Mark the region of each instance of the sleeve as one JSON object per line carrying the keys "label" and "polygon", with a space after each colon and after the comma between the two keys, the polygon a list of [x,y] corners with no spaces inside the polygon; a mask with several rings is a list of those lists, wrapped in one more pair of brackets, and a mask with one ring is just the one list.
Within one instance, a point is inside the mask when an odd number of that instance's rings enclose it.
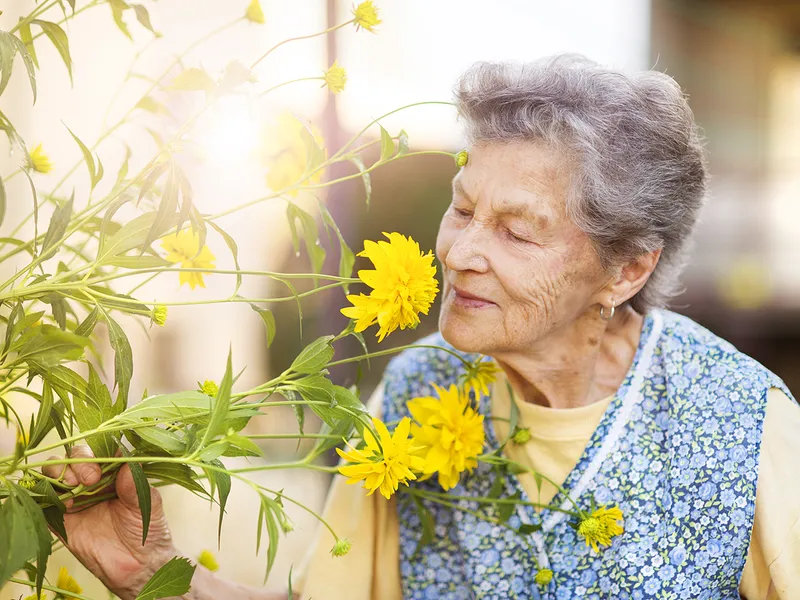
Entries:
{"label": "sleeve", "polygon": [[800,452],[800,406],[777,387],[768,390],[768,398],[763,431],[754,523],[749,552],[740,584],[740,594],[747,600],[791,600],[800,597],[800,498],[800,464],[797,460]]}
{"label": "sleeve", "polygon": [[[377,493],[369,497],[361,486],[347,484],[342,476],[335,474],[322,516],[339,537],[351,541],[352,547],[344,557],[334,557],[329,553],[334,544],[334,536],[320,523],[317,535],[308,552],[299,584],[302,600],[402,600],[399,567],[399,527],[394,499],[388,501]],[[368,402],[367,409],[371,415],[380,418],[383,387],[381,383]]]}

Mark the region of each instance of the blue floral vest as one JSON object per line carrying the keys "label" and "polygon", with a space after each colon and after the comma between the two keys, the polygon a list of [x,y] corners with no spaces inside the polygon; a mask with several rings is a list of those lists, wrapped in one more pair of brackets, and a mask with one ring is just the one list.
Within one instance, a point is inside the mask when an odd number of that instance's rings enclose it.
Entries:
{"label": "blue floral vest", "polygon": [[[496,518],[495,506],[458,501],[459,510],[425,502],[436,522],[433,542],[418,549],[422,528],[412,496],[398,493],[401,575],[405,600],[516,599],[566,600],[579,597],[593,599],[739,599],[738,586],[747,555],[754,515],[761,437],[768,388],[778,387],[791,397],[789,390],[778,377],[728,343],[687,318],[665,310],[653,310],[645,318],[640,342],[629,372],[564,486],[582,509],[590,510],[592,497],[598,505],[617,503],[625,515],[624,532],[598,554],[586,546],[560,512],[519,506],[507,523],[516,528],[525,523],[543,526],[541,531],[525,536],[473,516],[468,511],[485,511]],[[433,395],[432,382],[448,387],[463,370],[460,361],[447,353],[431,349],[411,349],[394,358],[386,371],[383,415],[388,422],[409,415],[404,403],[415,396]],[[456,496],[488,496],[494,480],[492,470],[482,464],[449,493]],[[487,446],[498,446],[492,424],[490,400],[484,399],[481,408],[485,418]],[[536,584],[534,556],[555,574],[547,588]],[[517,493],[528,500],[515,477],[507,477],[507,496]],[[435,479],[410,484],[442,492]],[[427,338],[424,343],[447,346],[439,334]],[[552,502],[569,508],[568,501],[559,493]]]}

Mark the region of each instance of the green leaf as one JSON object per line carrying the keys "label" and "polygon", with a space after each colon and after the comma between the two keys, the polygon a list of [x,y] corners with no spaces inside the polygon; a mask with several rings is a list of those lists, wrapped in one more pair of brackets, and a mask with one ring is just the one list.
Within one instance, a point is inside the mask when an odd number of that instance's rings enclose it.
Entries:
{"label": "green leaf", "polygon": [[[511,516],[514,512],[516,508],[516,503],[509,502],[507,503],[499,504],[497,510],[498,515],[498,519],[502,522],[506,522]],[[517,492],[507,499],[509,500],[521,500],[521,496],[520,492]]]}
{"label": "green leaf", "polygon": [[265,455],[260,447],[253,442],[250,438],[234,433],[225,436],[224,440],[230,445],[225,451],[224,456],[253,456],[260,457]]}
{"label": "green leaf", "polygon": [[408,135],[405,130],[401,130],[398,136],[398,156],[405,155],[409,150],[409,142]]}
{"label": "green leaf", "polygon": [[65,204],[57,206],[52,216],[43,242],[41,252],[45,252],[62,238],[67,228],[72,215],[74,198],[74,190],[71,197]]}
{"label": "green leaf", "polygon": [[119,390],[115,407],[117,413],[122,412],[126,408],[128,395],[133,372],[133,362],[132,351],[129,340],[122,327],[101,307],[100,307],[108,326],[109,337],[110,343],[115,353],[115,385]]}
{"label": "green leaf", "polygon": [[[328,209],[322,201],[318,201],[319,206],[323,221],[328,227],[334,231],[339,242],[340,249],[339,272],[339,277],[351,277],[355,260],[354,254],[345,241],[336,223]],[[344,286],[345,293],[348,293],[349,286]]]}
{"label": "green leaf", "polygon": [[39,480],[36,484],[32,491],[40,495],[43,500],[42,512],[48,525],[66,542],[68,539],[64,523],[64,515],[66,512],[66,508],[50,482],[46,480]]}
{"label": "green leaf", "polygon": [[155,218],[145,238],[143,245],[143,250],[150,246],[153,242],[176,223],[179,194],[178,182],[175,167],[171,164],[168,174],[167,180],[162,198],[158,205]]}
{"label": "green leaf", "polygon": [[66,318],[67,304],[63,296],[54,292],[46,298],[42,298],[42,301],[49,303],[51,305],[53,317],[59,327],[62,331],[66,331]]}
{"label": "green leaf", "polygon": [[335,338],[331,335],[326,335],[319,338],[304,348],[301,352],[295,359],[290,367],[290,371],[303,374],[314,374],[319,372],[331,359],[334,355],[334,350],[330,342]]}
{"label": "green leaf", "polygon": [[10,79],[12,72],[14,59],[16,52],[16,45],[13,40],[15,36],[3,30],[0,34],[0,73],[0,96],[3,93]]}
{"label": "green leaf", "polygon": [[436,537],[435,530],[435,520],[431,511],[427,508],[419,497],[413,496],[422,529],[422,533],[415,549],[414,555],[416,555],[426,546],[432,543]]}
{"label": "green leaf", "polygon": [[[5,503],[12,502],[12,506],[17,506],[17,518],[27,521],[32,526],[36,549],[37,570],[36,583],[37,593],[41,592],[41,588],[51,550],[52,537],[47,526],[47,522],[41,509],[25,489],[12,483],[7,488],[10,494]],[[0,538],[5,533],[0,531]]]}
{"label": "green leaf", "polygon": [[174,483],[179,485],[201,497],[208,498],[208,492],[194,479],[192,469],[185,464],[171,463],[145,463],[143,466],[143,471],[148,478],[158,480],[169,483]]}
{"label": "green leaf", "polygon": [[145,585],[137,596],[135,600],[153,600],[186,594],[189,590],[196,566],[191,564],[188,559],[181,557],[174,557],[157,571]]}
{"label": "green leaf", "polygon": [[43,386],[42,400],[39,406],[35,421],[35,426],[30,436],[29,447],[34,447],[40,443],[44,436],[52,426],[51,417],[52,409],[54,401],[52,387],[49,382],[45,380]]}
{"label": "green leaf", "polygon": [[[238,260],[238,247],[233,237],[229,235],[226,231],[213,221],[208,221],[208,224],[220,234],[223,238],[232,255],[236,270],[239,271],[240,267]],[[241,273],[237,273],[236,278],[236,283],[233,295],[237,294],[242,282],[242,277]],[[202,242],[200,246],[202,249]]]}
{"label": "green leaf", "polygon": [[299,219],[303,229],[303,236],[306,250],[312,263],[312,268],[315,273],[320,273],[325,260],[326,253],[320,244],[319,239],[319,233],[316,218],[293,203],[287,203],[287,216],[293,241],[295,252],[298,248],[298,235],[295,221]]}
{"label": "green leaf", "polygon": [[98,177],[98,171],[96,168],[94,158],[91,152],[87,146],[67,127],[68,131],[79,146],[85,162],[89,171],[91,184],[92,191],[102,176],[101,172]]}
{"label": "green leaf", "polygon": [[23,306],[21,302],[18,302],[10,312],[5,333],[5,341],[3,347],[2,354],[5,354],[8,350],[15,336],[15,326],[18,320],[25,316]]}
{"label": "green leaf", "polygon": [[97,261],[99,265],[107,264],[112,258],[117,257],[134,248],[142,246],[147,238],[148,234],[156,220],[156,212],[148,212],[134,219],[127,223],[116,233],[109,238],[98,255]]}
{"label": "green leaf", "polygon": [[110,260],[105,263],[107,265],[120,267],[130,269],[146,269],[162,267],[169,267],[174,264],[158,256],[150,255],[143,255],[141,256],[119,256]]}
{"label": "green leaf", "polygon": [[348,159],[354,164],[355,164],[361,174],[365,192],[365,201],[368,208],[369,208],[370,204],[372,190],[371,179],[371,174],[367,171],[364,163],[360,156],[353,156]]}
{"label": "green leaf", "polygon": [[156,114],[168,115],[171,113],[165,105],[149,96],[145,96],[140,99],[135,106],[135,108],[139,108],[150,112]]}
{"label": "green leaf", "polygon": [[158,36],[158,33],[154,29],[151,23],[150,16],[148,11],[146,7],[140,4],[133,4],[132,6],[135,12],[136,17],[140,24],[153,33],[153,34]]}
{"label": "green leaf", "polygon": [[541,530],[542,528],[541,524],[521,524],[517,531],[521,535],[525,536]]}
{"label": "green leaf", "polygon": [[112,11],[112,16],[116,24],[122,33],[132,41],[133,39],[127,26],[122,18],[124,10],[131,8],[127,3],[122,0],[108,0],[110,6]]}
{"label": "green leaf", "polygon": [[229,347],[229,353],[227,359],[225,372],[219,386],[218,392],[214,400],[214,405],[210,420],[205,432],[200,446],[203,447],[210,441],[218,435],[224,433],[223,424],[228,416],[230,405],[230,399],[232,387],[232,352]]}
{"label": "green leaf", "polygon": [[67,68],[69,73],[71,84],[72,82],[72,61],[70,56],[69,41],[67,35],[61,27],[55,23],[37,19],[32,21],[32,24],[38,24],[56,48]]}
{"label": "green leaf", "polygon": [[[144,546],[147,538],[151,516],[151,493],[149,483],[144,473],[141,463],[135,462],[127,462],[129,467],[134,481],[139,507],[142,517],[142,546]],[[128,457],[132,455],[122,444],[118,444],[124,456]]]}
{"label": "green leaf", "polygon": [[392,157],[395,151],[395,146],[393,138],[384,127],[380,125],[380,131],[381,139],[380,143],[381,149],[380,162],[383,162]]}
{"label": "green leaf", "polygon": [[309,175],[317,170],[325,160],[325,152],[320,146],[314,136],[304,122],[302,124],[300,135],[306,150],[307,162],[304,175]]}
{"label": "green leaf", "polygon": [[277,517],[278,511],[282,511],[281,507],[273,500],[261,494],[261,505],[259,515],[257,534],[257,554],[258,552],[262,529],[262,520],[266,527],[268,533],[269,543],[267,553],[267,566],[265,576],[265,582],[269,574],[276,558],[279,540],[279,527]]}
{"label": "green leaf", "polygon": [[[16,47],[17,52],[21,55],[27,72],[33,96],[33,103],[35,104],[37,96],[37,92],[34,57],[30,53],[27,44],[22,40],[10,35],[12,42]],[[28,25],[27,33],[30,37],[30,29]],[[20,35],[24,35],[21,27]],[[33,48],[32,42],[31,44],[30,48]]]}
{"label": "green leaf", "polygon": [[[217,488],[218,500],[220,509],[218,529],[218,548],[220,547],[221,541],[221,533],[227,500],[231,490],[231,476],[226,472],[206,470],[210,480]],[[219,468],[225,468],[223,463],[219,460],[214,460],[209,463]]]}
{"label": "green leaf", "polygon": [[32,366],[37,366],[43,369],[48,369],[64,361],[77,360],[83,356],[83,349],[90,342],[87,338],[70,333],[49,325],[44,325],[30,330],[32,337],[24,342],[18,353],[17,360],[28,362]]}
{"label": "green leaf", "polygon": [[198,391],[186,391],[176,393],[151,396],[128,408],[118,417],[122,421],[128,423],[136,423],[148,419],[157,419],[167,421],[180,421],[186,423],[207,423],[213,410],[214,399]]}
{"label": "green leaf", "polygon": [[7,488],[10,497],[0,506],[0,581],[4,582],[16,572],[22,568],[28,560],[36,556],[38,548],[36,527],[34,523],[27,518],[26,512],[15,494],[10,491],[16,487],[13,483]]}
{"label": "green leaf", "polygon": [[[89,378],[87,392],[87,399],[75,398],[73,404],[75,419],[82,433],[98,428],[101,424],[113,418],[116,414],[108,389],[100,380],[93,366],[89,363]],[[117,447],[112,434],[103,432],[90,435],[85,439],[96,457],[111,457],[115,455]]]}
{"label": "green leaf", "polygon": [[135,430],[126,431],[126,436],[136,448],[145,452],[150,453],[154,450],[162,451],[175,456],[181,455],[186,451],[187,445],[183,439],[174,432],[157,426],[150,426],[148,427],[139,427]]}
{"label": "green leaf", "polygon": [[270,347],[276,334],[276,324],[274,316],[271,310],[267,309],[263,309],[254,304],[250,303],[252,309],[259,314],[266,328],[266,334],[267,346]]}
{"label": "green leaf", "polygon": [[[35,67],[39,68],[38,60],[36,54],[30,24],[31,23],[20,17],[19,25],[20,37],[26,48]],[[35,92],[34,97],[35,99]]]}
{"label": "green leaf", "polygon": [[216,85],[214,81],[205,70],[197,68],[189,68],[180,73],[169,85],[169,89],[180,91],[201,91],[210,92],[214,91]]}
{"label": "green leaf", "polygon": [[92,332],[98,320],[99,311],[96,306],[79,325],[73,332],[77,335],[88,337]]}
{"label": "green leaf", "polygon": [[350,391],[346,388],[332,384],[324,375],[315,374],[293,382],[292,385],[306,401],[318,403],[322,402],[328,404],[310,404],[309,408],[333,429],[341,419],[360,414],[365,412],[364,404]]}

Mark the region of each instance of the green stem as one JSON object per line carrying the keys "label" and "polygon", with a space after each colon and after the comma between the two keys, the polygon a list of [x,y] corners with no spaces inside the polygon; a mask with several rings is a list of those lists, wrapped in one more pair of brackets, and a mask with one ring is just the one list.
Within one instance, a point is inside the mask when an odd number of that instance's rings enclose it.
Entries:
{"label": "green stem", "polygon": [[426,348],[442,350],[457,358],[466,366],[472,365],[458,353],[447,348],[441,346],[421,344],[409,344],[385,350],[373,352],[328,363],[327,367],[354,362],[375,357],[387,355],[399,352],[407,349],[418,348]]}
{"label": "green stem", "polygon": [[311,77],[300,78],[284,82],[271,87],[264,91],[258,94],[256,97],[262,97],[271,92],[285,86],[295,83],[306,81],[320,80],[324,80],[325,78],[321,76]]}
{"label": "green stem", "polygon": [[[93,600],[93,599],[75,592],[68,590],[64,590],[54,586],[43,584],[41,589],[57,593],[56,594],[60,597],[65,598],[73,598],[79,600]],[[7,580],[8,582],[20,584],[28,586],[33,589],[36,587],[34,582],[13,577],[9,577]]]}
{"label": "green stem", "polygon": [[295,41],[313,38],[318,36],[327,34],[353,23],[354,19],[346,22],[316,33],[303,36],[299,36],[283,40],[269,49],[250,66],[250,70],[252,70],[262,61],[275,50],[285,44]]}
{"label": "green stem", "polygon": [[46,2],[41,5],[36,7],[27,17],[25,17],[9,30],[9,33],[13,34],[23,25],[32,22],[37,17],[56,5],[59,0],[52,0],[50,3]]}

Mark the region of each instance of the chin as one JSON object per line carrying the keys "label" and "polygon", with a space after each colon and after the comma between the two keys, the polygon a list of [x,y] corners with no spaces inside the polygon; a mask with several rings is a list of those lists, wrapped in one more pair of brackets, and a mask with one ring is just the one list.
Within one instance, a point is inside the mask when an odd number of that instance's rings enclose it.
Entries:
{"label": "chin", "polygon": [[468,353],[476,353],[487,354],[489,347],[487,343],[487,333],[484,328],[445,311],[440,314],[439,325],[439,330],[444,340],[450,344],[457,350]]}

